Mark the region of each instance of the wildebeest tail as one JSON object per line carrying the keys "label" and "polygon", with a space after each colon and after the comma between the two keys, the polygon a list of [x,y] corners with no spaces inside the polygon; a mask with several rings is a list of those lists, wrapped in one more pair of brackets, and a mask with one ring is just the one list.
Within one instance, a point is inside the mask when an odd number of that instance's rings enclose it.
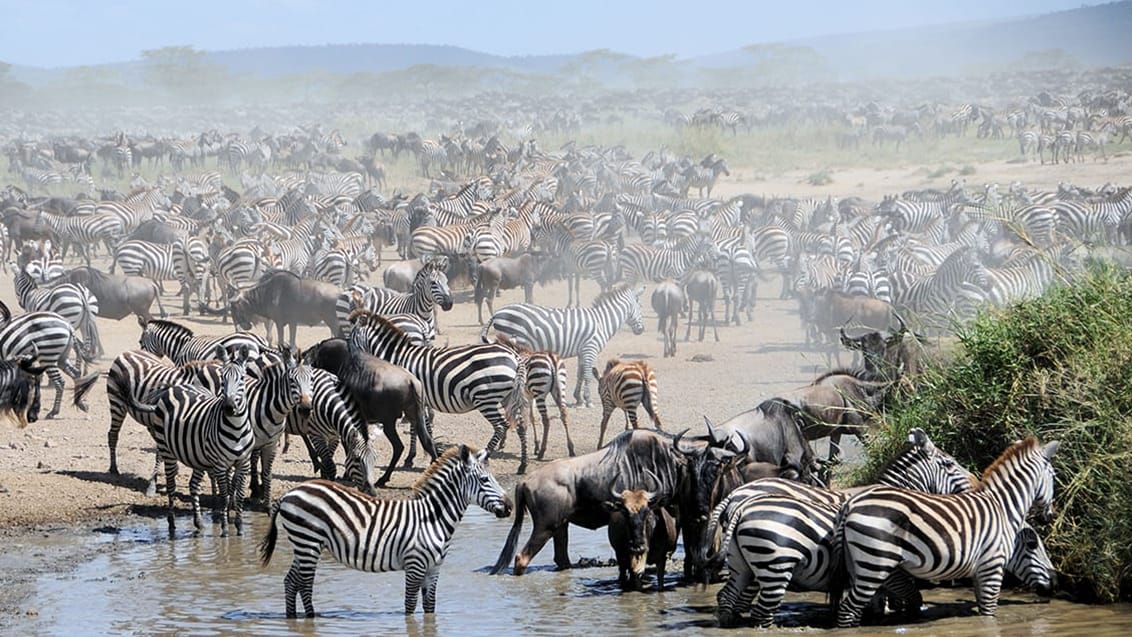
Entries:
{"label": "wildebeest tail", "polygon": [[94,385],[106,372],[94,372],[84,377],[74,381],[74,391],[73,404],[78,407],[81,402]]}
{"label": "wildebeest tail", "polygon": [[415,403],[417,415],[414,425],[416,430],[416,434],[424,451],[430,454],[431,457],[434,461],[438,455],[429,425],[427,416],[428,412],[424,399],[423,392],[418,382],[410,383],[409,391],[411,400]]}
{"label": "wildebeest tail", "polygon": [[261,566],[267,567],[271,561],[278,535],[277,517],[279,510],[279,501],[277,500],[273,503],[270,515],[269,523],[267,531],[258,546],[258,550]]}
{"label": "wildebeest tail", "polygon": [[519,535],[521,531],[526,509],[526,490],[521,483],[516,485],[514,503],[515,518],[499,557],[488,574],[495,575],[501,572],[511,561],[514,555]]}

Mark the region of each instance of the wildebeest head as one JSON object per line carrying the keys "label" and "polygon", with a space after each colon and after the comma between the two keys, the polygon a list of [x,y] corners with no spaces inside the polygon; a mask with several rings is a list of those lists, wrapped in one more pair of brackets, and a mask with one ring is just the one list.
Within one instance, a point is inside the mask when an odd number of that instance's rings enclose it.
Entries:
{"label": "wildebeest head", "polygon": [[253,327],[252,316],[249,301],[242,292],[235,297],[229,299],[228,308],[234,327],[241,330],[250,331]]}
{"label": "wildebeest head", "polygon": [[616,550],[622,548],[628,551],[628,564],[618,564],[628,571],[622,579],[622,587],[627,590],[636,590],[640,588],[640,580],[644,573],[646,565],[650,540],[657,523],[657,515],[655,510],[659,501],[659,492],[655,490],[635,489],[623,489],[616,486],[611,489],[611,498],[602,503],[603,508],[610,513],[609,537]]}
{"label": "wildebeest head", "polygon": [[34,423],[39,419],[40,403],[40,377],[47,367],[39,363],[36,355],[18,357],[14,360],[0,362],[0,411],[9,412],[15,416],[20,428],[26,427],[29,422]]}

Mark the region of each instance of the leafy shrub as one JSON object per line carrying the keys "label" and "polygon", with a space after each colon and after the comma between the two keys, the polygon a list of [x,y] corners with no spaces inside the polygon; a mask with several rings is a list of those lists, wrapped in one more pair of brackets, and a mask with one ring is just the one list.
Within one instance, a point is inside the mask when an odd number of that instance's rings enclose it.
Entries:
{"label": "leafy shrub", "polygon": [[1057,471],[1056,518],[1044,531],[1045,541],[1066,589],[1083,600],[1109,602],[1132,596],[1132,390],[1132,274],[1098,264],[1079,280],[1050,290],[1045,296],[1003,309],[983,312],[959,334],[959,349],[948,365],[928,370],[917,382],[917,392],[898,399],[890,408],[877,435],[868,442],[866,463],[857,476],[866,482],[903,443],[909,429],[919,427],[969,468],[985,468],[1013,441],[1034,433],[1043,441],[1062,440],[1054,464]]}
{"label": "leafy shrub", "polygon": [[807,183],[813,186],[822,186],[831,184],[833,180],[831,172],[827,169],[810,174],[806,179]]}

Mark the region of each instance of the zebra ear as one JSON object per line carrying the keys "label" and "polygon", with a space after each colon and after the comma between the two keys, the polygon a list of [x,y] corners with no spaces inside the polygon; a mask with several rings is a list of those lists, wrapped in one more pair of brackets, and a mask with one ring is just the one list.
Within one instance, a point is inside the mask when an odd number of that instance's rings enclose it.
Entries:
{"label": "zebra ear", "polygon": [[215,355],[216,359],[222,363],[227,363],[229,359],[228,353],[226,349],[222,346],[218,345],[216,348],[216,353]]}
{"label": "zebra ear", "polygon": [[1054,456],[1060,445],[1060,441],[1055,440],[1048,443],[1043,447],[1043,453],[1046,458],[1050,459]]}
{"label": "zebra ear", "polygon": [[933,446],[931,440],[923,430],[918,428],[913,428],[908,435],[908,442],[918,448],[929,449]]}
{"label": "zebra ear", "polygon": [[465,444],[461,444],[460,449],[460,457],[463,462],[468,462],[471,457],[471,451],[469,447]]}

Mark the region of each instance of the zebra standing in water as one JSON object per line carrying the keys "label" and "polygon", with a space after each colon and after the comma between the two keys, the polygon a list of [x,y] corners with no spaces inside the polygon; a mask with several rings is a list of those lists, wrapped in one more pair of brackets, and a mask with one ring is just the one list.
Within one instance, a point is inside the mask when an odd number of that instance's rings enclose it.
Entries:
{"label": "zebra standing in water", "polygon": [[628,322],[634,334],[639,335],[644,332],[640,301],[643,288],[621,286],[597,297],[590,308],[552,308],[526,303],[509,305],[496,312],[489,320],[481,332],[481,339],[485,339],[488,332],[492,327],[527,349],[552,351],[564,358],[578,357],[577,380],[574,394],[575,404],[591,406],[588,371],[595,365],[597,357],[608,341],[624,323]]}
{"label": "zebra standing in water", "polygon": [[195,527],[199,533],[202,526],[200,506],[200,491],[205,472],[209,474],[219,495],[220,507],[213,512],[220,520],[222,537],[228,534],[228,508],[234,509],[234,521],[238,535],[242,534],[242,506],[244,483],[249,471],[250,453],[255,442],[255,434],[249,418],[249,405],[246,389],[246,366],[249,356],[248,348],[242,348],[237,356],[229,357],[227,351],[218,346],[215,353],[222,364],[220,372],[221,386],[219,396],[198,387],[176,385],[157,395],[153,404],[133,404],[140,411],[157,415],[153,432],[158,451],[164,461],[168,500],[167,519],[171,538],[175,532],[175,488],[179,462],[193,469],[189,485]]}
{"label": "zebra standing in water", "polygon": [[444,312],[452,309],[453,301],[442,261],[429,261],[416,273],[409,293],[400,293],[388,288],[367,288],[363,286],[356,286],[345,291],[338,298],[335,307],[339,328],[339,336],[344,337],[351,330],[349,318],[352,312],[361,309],[387,317],[403,314],[417,317],[426,325],[425,342],[432,342],[436,332],[435,309],[438,305]]}
{"label": "zebra standing in water", "polygon": [[267,566],[272,558],[280,527],[293,547],[293,562],[284,580],[286,615],[296,617],[297,596],[301,597],[306,617],[314,617],[313,586],[316,568],[324,548],[330,551],[336,560],[348,567],[369,572],[405,571],[405,614],[413,614],[418,604],[418,595],[423,586],[423,612],[435,613],[437,582],[450,540],[467,507],[473,502],[501,519],[510,515],[511,506],[502,488],[488,469],[488,453],[461,445],[449,449],[428,467],[413,488],[413,495],[406,500],[377,499],[324,480],[309,481],[285,493],[272,509],[269,528],[259,547],[262,566]]}
{"label": "zebra standing in water", "polygon": [[[486,343],[446,347],[432,347],[417,345],[385,318],[359,311],[354,330],[365,330],[357,336],[370,354],[406,369],[421,381],[426,405],[443,413],[465,413],[476,409],[491,423],[494,433],[486,448],[488,452],[495,451],[509,426],[509,408],[520,396],[521,390],[518,358],[512,349],[502,345]],[[525,473],[527,461],[526,422],[521,418],[517,424],[521,447],[521,458],[517,473]]]}
{"label": "zebra standing in water", "polygon": [[[70,363],[67,355],[73,348],[85,363],[93,362],[87,346],[66,319],[52,312],[30,312],[10,320],[10,310],[0,302],[0,360],[14,360],[22,356],[27,356],[47,366],[46,371],[51,384],[56,390],[52,409],[46,414],[45,419],[55,418],[61,409],[64,386],[63,371],[77,382],[81,371]],[[74,404],[84,412],[88,409],[81,392],[75,392]]]}
{"label": "zebra standing in water", "polygon": [[921,579],[945,580],[972,576],[980,615],[995,616],[1004,568],[1026,516],[1033,506],[1040,507],[1045,518],[1051,517],[1055,475],[1051,460],[1059,445],[1056,440],[1043,446],[1032,436],[1011,446],[985,471],[982,483],[971,492],[952,495],[931,495],[885,486],[871,487],[849,498],[838,515],[834,544],[835,577],[844,577],[846,581],[835,581],[831,587],[831,605],[838,609],[838,627],[859,626],[862,610],[889,576],[898,569]]}
{"label": "zebra standing in water", "polygon": [[[295,351],[289,347],[282,347],[280,351],[282,359],[263,368],[256,377],[247,381],[246,390],[249,417],[254,430],[254,442],[251,452],[251,496],[267,504],[271,503],[272,469],[279,441],[283,436],[288,415],[294,410],[310,410],[312,403],[313,381],[312,368],[307,364],[298,362]],[[257,460],[261,470],[257,472]]]}

